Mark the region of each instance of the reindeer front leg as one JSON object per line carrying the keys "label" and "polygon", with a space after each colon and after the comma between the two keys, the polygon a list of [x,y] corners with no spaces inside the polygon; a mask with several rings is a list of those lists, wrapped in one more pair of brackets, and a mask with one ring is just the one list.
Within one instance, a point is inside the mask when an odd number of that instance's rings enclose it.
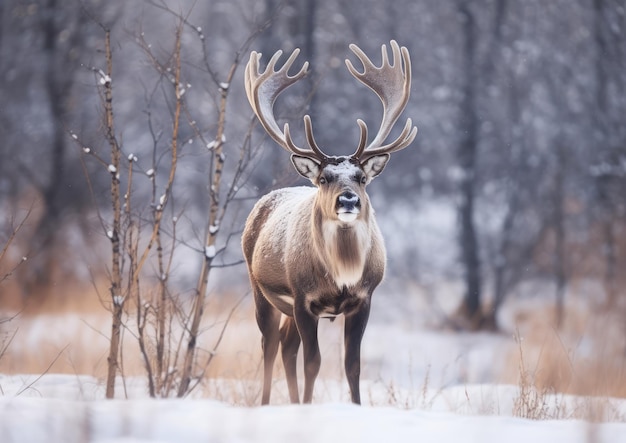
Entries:
{"label": "reindeer front leg", "polygon": [[318,341],[318,317],[311,313],[306,305],[304,296],[301,294],[295,297],[294,310],[294,318],[300,336],[302,340],[304,361],[304,378],[305,382],[304,387],[303,403],[311,403],[312,399],[314,384],[320,368],[321,362],[321,358]]}
{"label": "reindeer front leg", "polygon": [[345,323],[344,337],[345,345],[345,371],[350,389],[352,402],[356,404],[361,404],[359,383],[360,377],[360,351],[362,338],[368,321],[370,309],[370,304],[368,300],[356,311],[346,316]]}

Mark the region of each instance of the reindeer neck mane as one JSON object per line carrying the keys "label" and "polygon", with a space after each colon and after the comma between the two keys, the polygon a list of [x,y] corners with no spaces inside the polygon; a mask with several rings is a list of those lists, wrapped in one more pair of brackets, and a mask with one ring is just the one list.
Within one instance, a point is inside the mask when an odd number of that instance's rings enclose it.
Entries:
{"label": "reindeer neck mane", "polygon": [[371,239],[367,222],[357,220],[347,227],[335,221],[323,220],[320,214],[316,214],[316,223],[314,223],[314,242],[317,253],[322,263],[339,288],[355,286],[361,279],[366,259],[371,246]]}

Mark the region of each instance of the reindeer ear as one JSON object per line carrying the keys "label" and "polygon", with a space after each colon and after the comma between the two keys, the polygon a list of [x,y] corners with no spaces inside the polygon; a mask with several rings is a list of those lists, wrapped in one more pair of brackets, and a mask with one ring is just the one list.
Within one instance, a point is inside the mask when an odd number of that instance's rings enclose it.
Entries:
{"label": "reindeer ear", "polygon": [[299,174],[308,179],[312,181],[316,180],[319,175],[320,171],[320,163],[310,158],[293,154],[291,156],[291,160],[295,168]]}
{"label": "reindeer ear", "polygon": [[377,176],[382,172],[386,165],[390,157],[390,154],[383,154],[372,157],[368,159],[362,163],[362,167],[369,181],[370,180]]}

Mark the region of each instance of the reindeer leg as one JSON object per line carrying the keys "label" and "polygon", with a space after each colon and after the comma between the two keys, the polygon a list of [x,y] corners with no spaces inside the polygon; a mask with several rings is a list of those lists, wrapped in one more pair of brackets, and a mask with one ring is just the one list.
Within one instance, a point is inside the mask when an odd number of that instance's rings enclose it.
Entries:
{"label": "reindeer leg", "polygon": [[311,313],[304,305],[304,296],[295,296],[294,318],[303,346],[305,383],[304,388],[303,403],[312,403],[313,388],[315,381],[320,369],[321,359],[317,335],[318,331],[318,318]]}
{"label": "reindeer leg", "polygon": [[370,306],[369,302],[365,302],[359,310],[346,317],[345,322],[344,338],[345,342],[345,370],[350,389],[352,402],[356,404],[361,404],[359,383],[360,375],[360,351],[362,338],[369,318]]}
{"label": "reindeer leg", "polygon": [[258,287],[254,287],[254,294],[256,309],[256,317],[257,323],[262,334],[262,345],[264,365],[264,373],[262,399],[262,405],[269,404],[272,381],[272,377],[274,362],[278,351],[279,337],[280,312],[269,303],[265,298]]}
{"label": "reindeer leg", "polygon": [[290,399],[292,403],[299,403],[299,397],[297,379],[297,356],[301,341],[295,322],[294,317],[286,317],[283,325],[280,330],[280,338],[282,354],[282,358],[285,370],[289,391]]}

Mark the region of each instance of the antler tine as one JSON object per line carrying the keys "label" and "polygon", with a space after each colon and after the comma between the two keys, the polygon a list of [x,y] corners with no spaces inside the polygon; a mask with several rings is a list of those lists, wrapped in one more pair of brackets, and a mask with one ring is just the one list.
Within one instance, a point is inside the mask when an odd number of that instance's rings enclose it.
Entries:
{"label": "antler tine", "polygon": [[402,131],[396,140],[386,145],[376,148],[364,149],[360,156],[353,156],[363,161],[374,156],[398,151],[405,148],[411,144],[417,135],[418,128],[413,126],[412,119],[408,118]]}
{"label": "antler tine", "polygon": [[307,142],[311,150],[315,153],[318,158],[326,158],[328,155],[324,154],[318,146],[315,140],[313,135],[312,124],[311,119],[309,115],[305,115],[304,118],[305,131]]}
{"label": "antler tine", "polygon": [[[413,140],[417,132],[416,128],[411,129],[412,123],[409,118],[402,133],[397,139],[386,145],[382,146],[400,115],[407,105],[410,94],[411,78],[411,66],[409,53],[407,47],[400,47],[396,41],[392,40],[390,44],[392,52],[392,63],[390,63],[386,45],[382,45],[382,63],[380,67],[376,67],[366,54],[357,46],[353,44],[349,47],[363,65],[363,73],[359,72],[353,65],[350,60],[346,59],[347,68],[355,78],[375,92],[383,104],[383,118],[377,134],[373,140],[366,147],[360,144],[353,156],[355,158],[368,158],[374,155],[393,152],[405,148]],[[363,135],[363,124],[366,128],[365,123],[359,123]]]}
{"label": "antler tine", "polygon": [[288,72],[299,54],[300,50],[296,48],[284,64],[276,71],[276,65],[282,54],[281,50],[277,51],[271,58],[263,72],[259,68],[261,54],[253,50],[245,70],[245,88],[248,99],[253,110],[266,132],[282,147],[292,153],[321,160],[327,157],[314,142],[309,115],[304,117],[305,127],[310,150],[302,149],[295,145],[291,137],[288,122],[283,126],[285,130],[281,131],[276,121],[273,111],[275,101],[282,91],[302,78],[307,74],[308,62],[305,62],[299,72],[294,75],[290,76]]}
{"label": "antler tine", "polygon": [[357,123],[360,129],[360,138],[359,143],[357,149],[353,155],[353,158],[357,158],[357,159],[361,157],[365,149],[367,140],[368,130],[366,123],[362,119],[357,119]]}

